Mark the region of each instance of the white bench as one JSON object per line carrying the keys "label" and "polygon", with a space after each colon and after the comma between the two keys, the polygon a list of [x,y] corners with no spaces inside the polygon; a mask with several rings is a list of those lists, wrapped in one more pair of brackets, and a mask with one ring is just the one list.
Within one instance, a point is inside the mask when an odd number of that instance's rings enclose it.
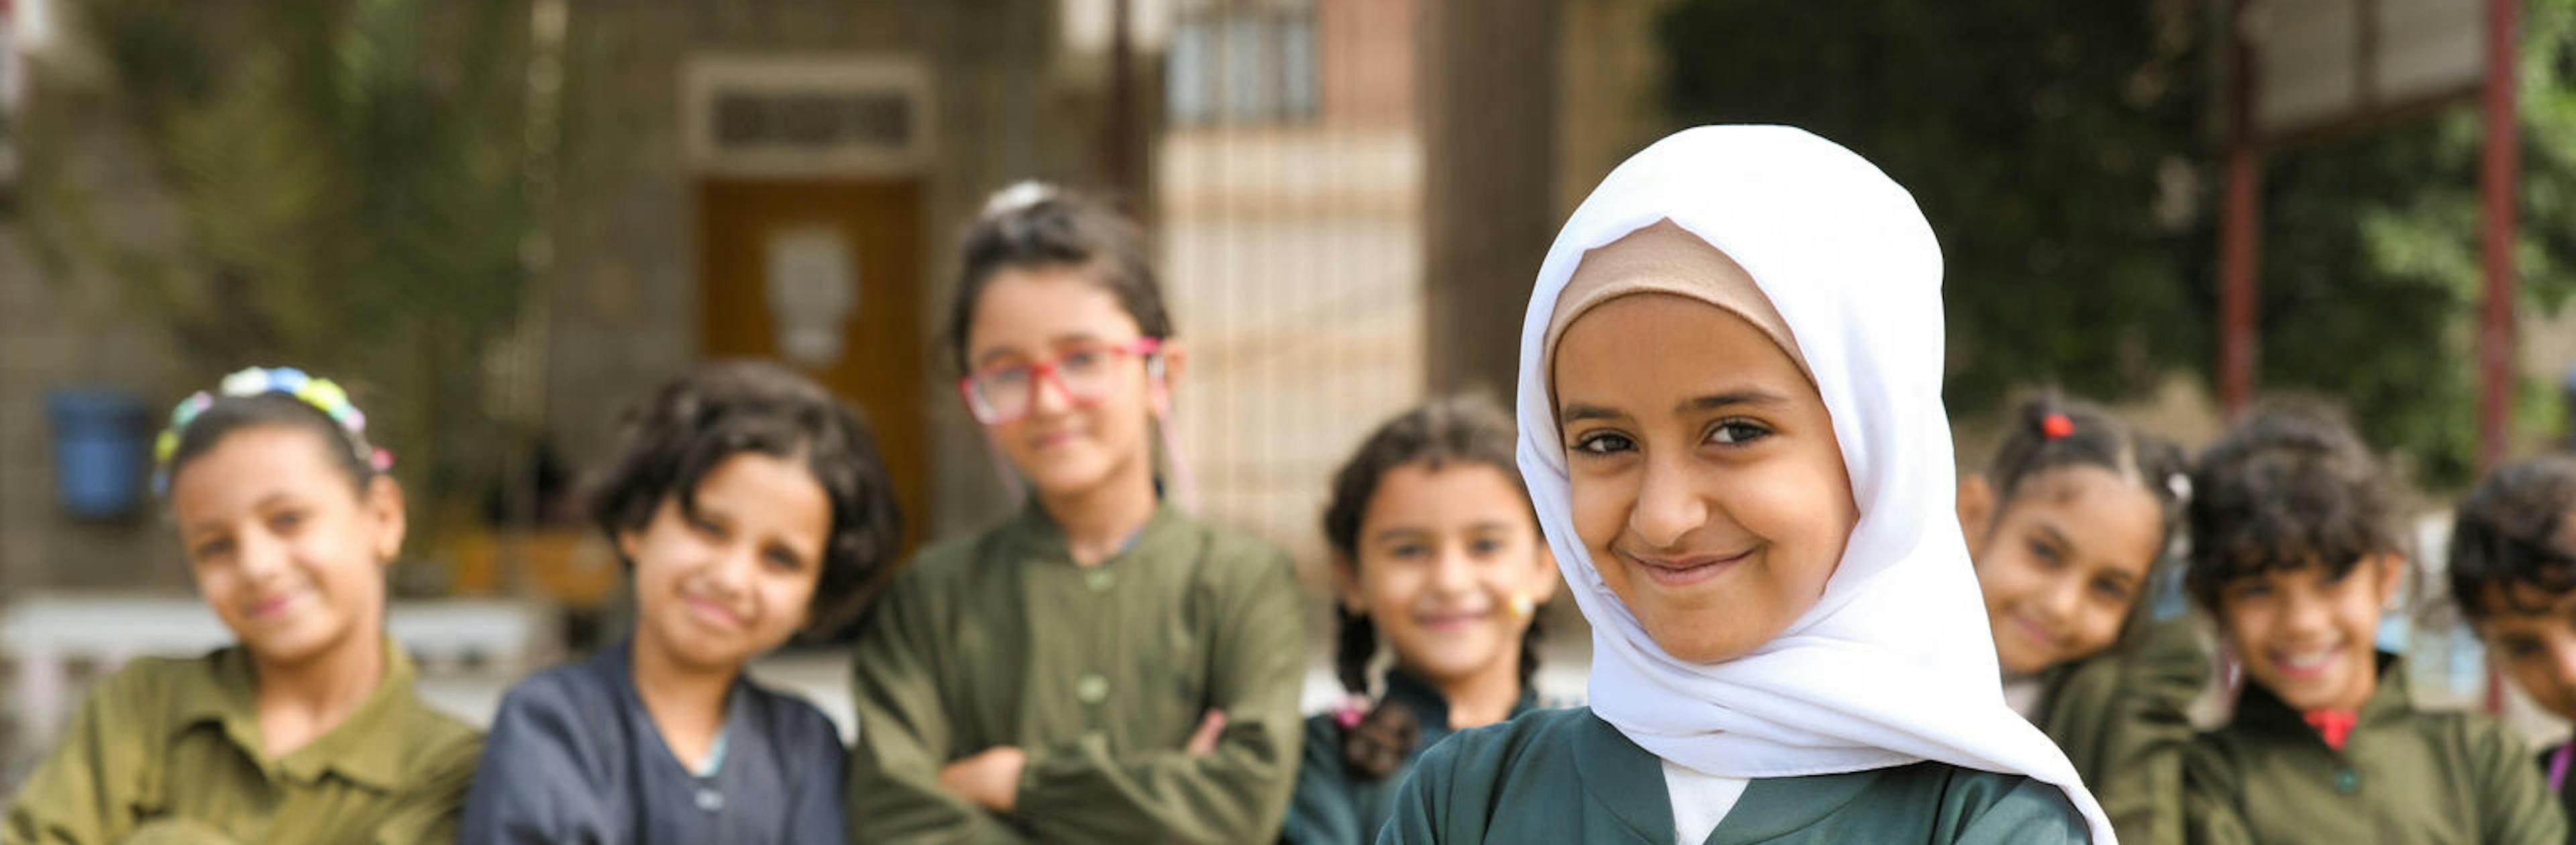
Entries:
{"label": "white bench", "polygon": [[[0,609],[0,651],[15,668],[8,682],[18,709],[16,737],[48,748],[91,682],[133,657],[149,655],[195,656],[234,642],[233,636],[202,602],[190,596],[38,595],[16,598]],[[421,663],[421,693],[439,708],[478,724],[487,724],[507,686],[528,671],[555,659],[561,651],[550,613],[542,603],[488,600],[395,601],[388,612],[387,629]],[[77,663],[94,667],[95,675],[74,680],[68,669]]]}

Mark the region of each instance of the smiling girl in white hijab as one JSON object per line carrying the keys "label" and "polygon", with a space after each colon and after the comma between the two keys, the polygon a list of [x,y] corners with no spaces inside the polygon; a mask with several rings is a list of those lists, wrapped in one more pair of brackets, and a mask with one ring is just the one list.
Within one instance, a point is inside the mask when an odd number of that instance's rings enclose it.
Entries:
{"label": "smiling girl in white hijab", "polygon": [[2111,829],[2059,750],[2003,702],[1993,644],[1954,513],[1951,441],[1940,397],[1943,346],[1939,247],[1908,193],[1869,163],[1833,143],[1789,127],[1731,126],[1685,130],[1644,150],[1615,170],[1571,217],[1542,266],[1524,325],[1519,383],[1519,460],[1548,540],[1595,637],[1589,709],[1547,711],[1458,735],[1423,755],[1380,843],[1550,842],[1741,843],[2113,843]]}

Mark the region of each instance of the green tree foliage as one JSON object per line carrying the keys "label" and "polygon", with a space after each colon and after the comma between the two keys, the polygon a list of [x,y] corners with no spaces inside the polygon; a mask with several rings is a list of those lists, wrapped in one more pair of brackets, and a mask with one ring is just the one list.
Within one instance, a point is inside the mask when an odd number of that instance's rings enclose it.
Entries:
{"label": "green tree foliage", "polygon": [[[2211,6],[2203,2],[2063,3],[2029,0],[1934,5],[1890,0],[1797,4],[1755,0],[1680,0],[1661,21],[1670,111],[1683,122],[1782,122],[1809,128],[1853,147],[1911,189],[1943,240],[1947,265],[1952,408],[1981,413],[2018,386],[2049,385],[2113,399],[2137,396],[2177,369],[2207,377],[2214,365],[2216,148]],[[2428,483],[2457,482],[2474,466],[2476,381],[2470,347],[2480,286],[2476,241],[2478,125],[2474,107],[2464,106],[2324,143],[2276,150],[2266,158],[2260,378],[2265,389],[2294,389],[2340,398],[2374,442],[2404,450]],[[2525,306],[2554,309],[2575,282],[2567,262],[2576,220],[2576,0],[2528,0],[2524,27],[2521,267]]]}
{"label": "green tree foliage", "polygon": [[[73,105],[43,102],[28,122],[30,229],[62,279],[85,267],[115,283],[110,305],[165,324],[199,383],[246,364],[295,364],[338,379],[360,392],[381,442],[395,446],[405,478],[435,494],[476,496],[496,480],[508,402],[494,400],[518,355],[522,315],[563,217],[556,210],[559,153],[586,141],[554,108],[567,89],[543,90],[531,62],[548,61],[526,0],[361,0],[345,3],[206,3],[171,0],[79,0],[68,9],[104,73],[114,130],[136,140],[173,224],[165,237],[136,237],[101,185],[83,183],[86,132]],[[562,61],[557,79],[578,87],[583,61]]]}
{"label": "green tree foliage", "polygon": [[[2481,116],[2473,103],[2317,144],[2280,150],[2266,158],[2261,375],[2267,387],[2301,389],[2343,399],[2373,442],[2400,447],[2416,461],[2420,480],[2442,487],[2464,482],[2476,468],[2478,380],[2475,345],[2483,293],[2478,169],[2483,136]],[[2576,283],[2576,120],[2576,1],[2526,1],[2519,82],[2521,174],[2516,255],[2523,310],[2554,314]],[[2517,422],[2523,431],[2555,427],[2556,372],[2526,374]]]}

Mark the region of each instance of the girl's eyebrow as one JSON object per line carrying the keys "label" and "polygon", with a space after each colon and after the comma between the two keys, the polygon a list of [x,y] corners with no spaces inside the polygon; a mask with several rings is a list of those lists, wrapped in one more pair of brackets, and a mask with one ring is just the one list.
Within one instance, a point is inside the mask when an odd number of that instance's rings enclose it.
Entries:
{"label": "girl's eyebrow", "polygon": [[1627,419],[1627,415],[1619,410],[1603,406],[1584,404],[1567,404],[1560,409],[1560,425],[1592,420],[1608,420],[1615,421]]}
{"label": "girl's eyebrow", "polygon": [[1017,350],[1010,347],[999,347],[985,351],[974,359],[974,367],[979,368],[988,366],[1001,360],[1019,357],[1025,357]]}
{"label": "girl's eyebrow", "polygon": [[[1673,410],[1674,416],[1685,416],[1729,407],[1746,405],[1761,406],[1780,406],[1788,403],[1787,396],[1761,388],[1747,387],[1687,399],[1677,404]],[[1629,416],[1622,411],[1602,406],[1574,403],[1563,406],[1560,412],[1560,425],[1590,420],[1626,420]]]}
{"label": "girl's eyebrow", "polygon": [[2034,525],[2034,530],[2043,535],[2043,539],[2051,545],[2060,548],[2068,548],[2072,545],[2065,533],[2061,531],[2054,525],[2041,520]]}
{"label": "girl's eyebrow", "polygon": [[1402,526],[1398,526],[1379,530],[1370,538],[1374,542],[1385,542],[1401,539],[1407,539],[1427,536],[1430,532],[1418,528]]}
{"label": "girl's eyebrow", "polygon": [[1681,402],[1675,409],[1676,415],[1685,415],[1696,412],[1702,412],[1740,405],[1775,406],[1784,404],[1788,401],[1786,396],[1759,388],[1743,388],[1694,398]]}

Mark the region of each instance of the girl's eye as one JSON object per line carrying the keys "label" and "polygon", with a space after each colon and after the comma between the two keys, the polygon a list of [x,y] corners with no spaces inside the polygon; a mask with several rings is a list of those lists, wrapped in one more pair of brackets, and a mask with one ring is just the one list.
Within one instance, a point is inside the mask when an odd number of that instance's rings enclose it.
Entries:
{"label": "girl's eye", "polygon": [[1502,542],[1491,538],[1478,538],[1470,543],[1470,550],[1473,555],[1479,557],[1491,556],[1502,548]]}
{"label": "girl's eye", "polygon": [[1076,373],[1087,373],[1099,367],[1103,363],[1104,354],[1096,350],[1080,350],[1066,353],[1059,361],[1058,366],[1065,371]]}
{"label": "girl's eye", "polygon": [[2130,598],[2130,592],[2127,587],[2115,581],[2105,579],[2095,581],[2093,585],[2094,592],[2099,596],[2109,601],[2117,603],[2124,603]]}
{"label": "girl's eye", "polygon": [[1768,428],[1749,420],[1732,419],[1722,421],[1712,428],[1707,438],[1709,442],[1721,445],[1740,445],[1769,436],[1773,433]]}
{"label": "girl's eye", "polygon": [[305,522],[305,515],[300,511],[285,511],[272,516],[269,521],[271,530],[279,534],[287,534],[291,533]]}
{"label": "girl's eye", "polygon": [[695,531],[710,538],[721,540],[727,535],[724,526],[702,516],[688,516],[687,521],[688,526]]}
{"label": "girl's eye", "polygon": [[1429,553],[1429,546],[1424,544],[1408,543],[1392,547],[1388,552],[1390,556],[1399,559],[1412,559],[1424,556]]}
{"label": "girl's eye", "polygon": [[795,554],[785,549],[773,547],[764,553],[763,558],[772,568],[787,572],[794,572],[803,569],[803,563]]}
{"label": "girl's eye", "polygon": [[2269,597],[2274,592],[2270,584],[2261,582],[2255,582],[2236,586],[2229,591],[2239,600],[2262,598]]}
{"label": "girl's eye", "polygon": [[2058,552],[2056,548],[2043,541],[2034,540],[2029,543],[2029,549],[2033,557],[2045,564],[2053,565],[2061,561],[2062,557]]}
{"label": "girl's eye", "polygon": [[193,557],[202,560],[211,560],[221,555],[229,553],[234,547],[233,541],[228,538],[210,540],[199,544],[192,551]]}
{"label": "girl's eye", "polygon": [[1593,455],[1606,455],[1634,450],[1634,442],[1626,436],[1610,432],[1596,432],[1580,436],[1574,445],[1575,452]]}
{"label": "girl's eye", "polygon": [[989,389],[1007,392],[1024,388],[1030,383],[1030,369],[1024,366],[1013,366],[986,371],[977,377],[977,381]]}
{"label": "girl's eye", "polygon": [[2516,659],[2531,659],[2539,656],[2542,650],[2537,643],[2528,639],[2518,638],[2505,642],[2505,650],[2510,657]]}

